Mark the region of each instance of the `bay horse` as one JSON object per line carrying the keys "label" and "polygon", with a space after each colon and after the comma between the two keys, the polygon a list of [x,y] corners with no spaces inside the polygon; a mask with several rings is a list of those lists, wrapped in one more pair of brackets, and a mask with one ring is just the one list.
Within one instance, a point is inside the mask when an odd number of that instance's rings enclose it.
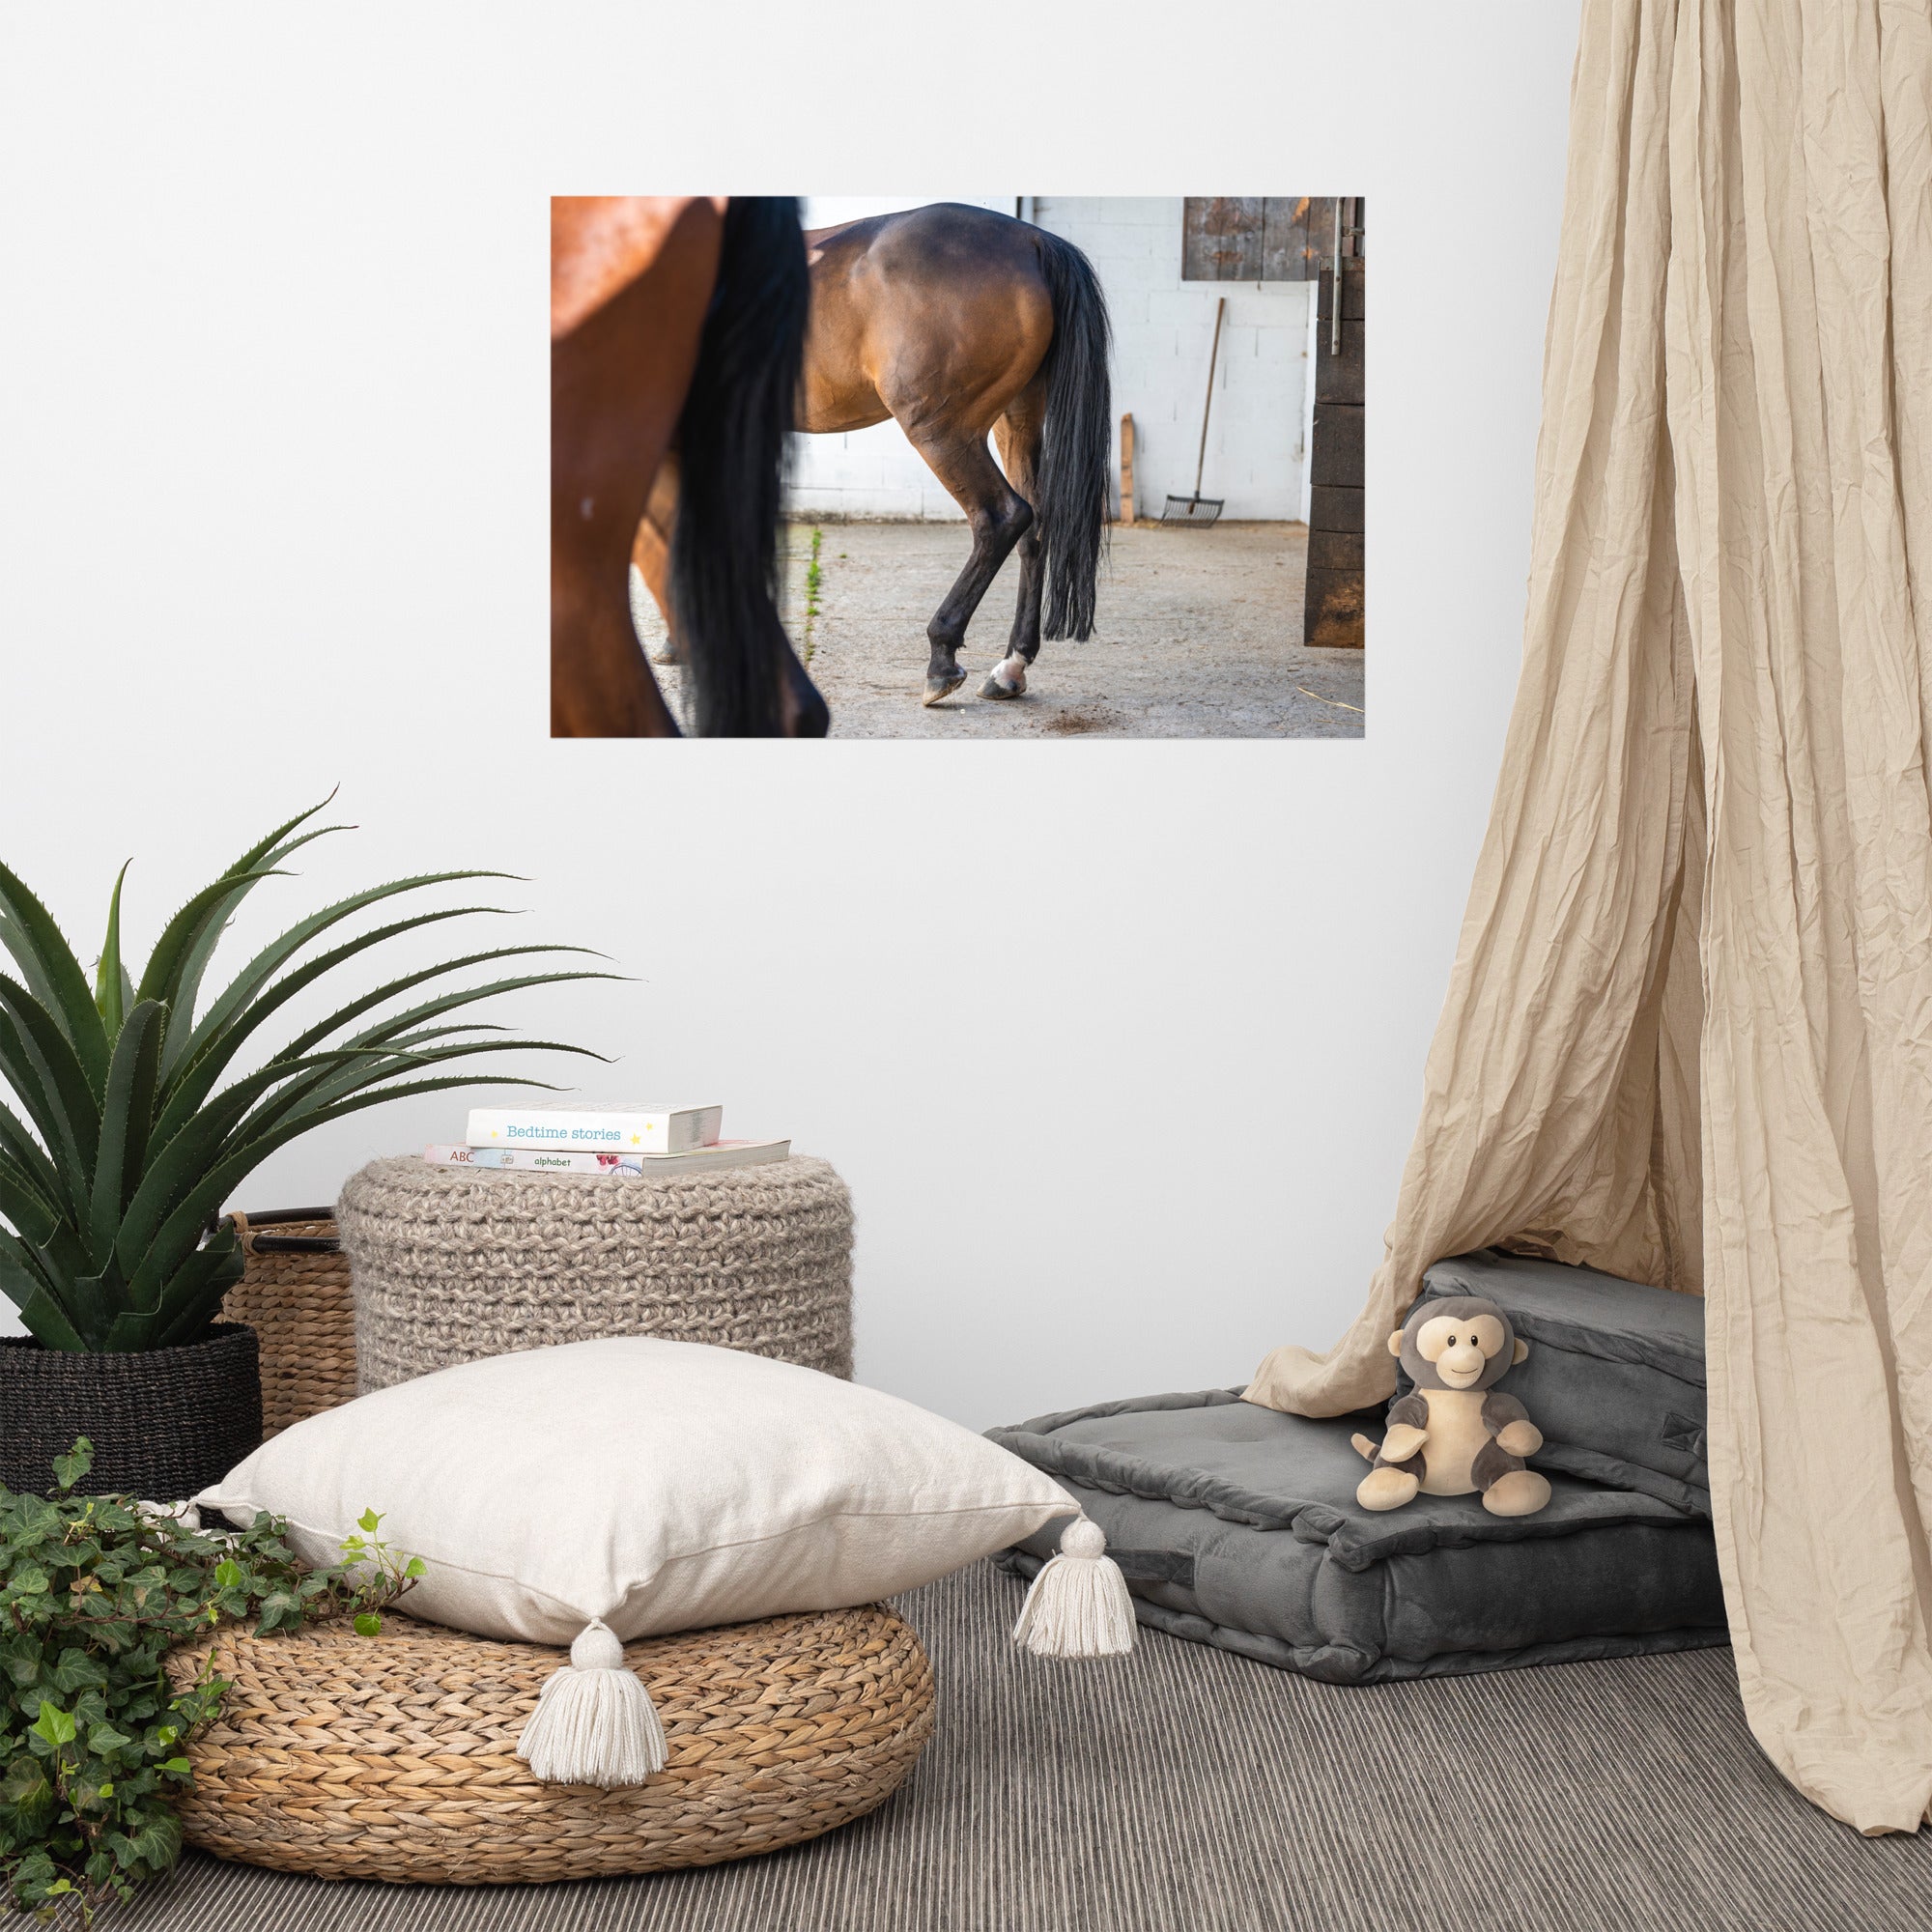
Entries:
{"label": "bay horse", "polygon": [[655,477],[674,440],[681,448],[682,515],[665,567],[666,594],[687,647],[699,735],[825,735],[830,716],[786,639],[776,606],[776,548],[784,442],[799,380],[809,294],[806,253],[795,199],[753,197],[556,197],[552,201],[552,735],[556,736],[678,736],[678,730],[631,627],[628,556]]}
{"label": "bay horse", "polygon": [[[807,233],[811,297],[795,426],[806,434],[840,433],[894,419],[966,515],[973,542],[966,565],[926,627],[930,650],[923,702],[938,704],[966,680],[957,659],[970,620],[1009,554],[1019,549],[1018,605],[1006,654],[979,687],[982,698],[1018,697],[1044,639],[1090,638],[1108,505],[1110,440],[1109,317],[1097,275],[1080,249],[1047,231],[992,211],[959,204],[936,204]],[[678,652],[687,648],[662,582],[682,522],[689,481],[666,468],[638,530],[632,558],[665,611]]]}

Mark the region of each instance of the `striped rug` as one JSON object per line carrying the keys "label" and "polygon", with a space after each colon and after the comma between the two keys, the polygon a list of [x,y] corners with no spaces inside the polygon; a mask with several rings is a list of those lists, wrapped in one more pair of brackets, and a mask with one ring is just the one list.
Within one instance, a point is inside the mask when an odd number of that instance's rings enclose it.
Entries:
{"label": "striped rug", "polygon": [[1748,1737],[1725,1649],[1362,1689],[1330,1688],[1153,1633],[1119,1665],[1049,1665],[1012,1652],[1004,1639],[1018,1603],[1018,1582],[982,1566],[913,1595],[899,1605],[923,1637],[941,1681],[939,1729],[918,1769],[888,1805],[844,1831],[781,1855],[706,1869],[547,1888],[425,1889],[303,1880],[189,1856],[175,1876],[116,1923],[153,1932],[1894,1932],[1932,1927],[1932,1834],[1862,1840],[1784,1786]]}

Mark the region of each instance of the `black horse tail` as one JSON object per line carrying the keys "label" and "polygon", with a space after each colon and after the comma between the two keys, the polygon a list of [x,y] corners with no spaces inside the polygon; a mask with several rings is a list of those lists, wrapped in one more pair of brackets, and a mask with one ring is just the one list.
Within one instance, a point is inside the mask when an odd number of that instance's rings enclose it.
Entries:
{"label": "black horse tail", "polygon": [[693,679],[696,733],[705,736],[771,736],[783,730],[782,696],[792,653],[777,610],[777,538],[781,510],[786,436],[792,426],[806,333],[809,294],[807,255],[796,198],[733,196],[726,206],[717,278],[678,431],[681,491],[670,549],[669,586],[674,627]]}
{"label": "black horse tail", "polygon": [[1036,504],[1045,573],[1041,633],[1045,639],[1088,639],[1093,630],[1096,579],[1108,515],[1111,435],[1110,326],[1104,296],[1091,262],[1077,246],[1042,230],[1037,237],[1052,301],[1055,333],[1046,362],[1047,395]]}

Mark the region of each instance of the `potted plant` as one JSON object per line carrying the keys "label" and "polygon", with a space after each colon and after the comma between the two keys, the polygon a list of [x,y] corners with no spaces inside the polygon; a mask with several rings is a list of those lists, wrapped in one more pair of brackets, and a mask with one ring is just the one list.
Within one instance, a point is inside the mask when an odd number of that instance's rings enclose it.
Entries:
{"label": "potted plant", "polygon": [[545,1086],[494,1071],[428,1071],[507,1046],[582,1053],[555,1041],[503,1041],[500,1028],[459,1015],[479,1001],[519,987],[613,976],[572,967],[450,985],[449,978],[508,958],[585,950],[535,945],[489,948],[394,978],[306,1025],[244,1072],[266,1025],[330,974],[402,935],[445,920],[502,912],[490,906],[422,909],[316,950],[317,943],[364,909],[456,881],[510,876],[472,870],[424,874],[373,887],[317,910],[262,948],[217,995],[205,990],[212,957],[235,910],[298,848],[343,827],[311,825],[320,806],[280,826],[184,905],[163,930],[136,980],[121,954],[121,878],[116,880],[93,984],[43,905],[11,870],[0,865],[0,943],[19,973],[0,977],[0,1289],[17,1305],[27,1337],[0,1339],[0,1484],[19,1491],[43,1482],[51,1458],[83,1434],[94,1443],[94,1478],[103,1489],[167,1500],[191,1494],[222,1474],[260,1440],[260,1378],[253,1331],[217,1320],[223,1298],[245,1265],[233,1226],[216,1218],[223,1201],[269,1153],[324,1122],[404,1094],[487,1083]]}
{"label": "potted plant", "polygon": [[[234,1620],[252,1619],[257,1634],[295,1631],[330,1616],[351,1614],[366,1635],[380,1629],[380,1611],[423,1575],[422,1561],[389,1549],[373,1511],[342,1550],[343,1568],[310,1570],[289,1550],[281,1520],[263,1515],[245,1532],[208,1534],[189,1518],[172,1519],[124,1496],[79,1496],[71,1492],[89,1473],[92,1446],[83,1439],[55,1461],[51,1494],[0,1492],[0,1907],[87,1925],[99,1907],[174,1866],[183,1840],[175,1801],[193,1774],[186,1747],[218,1709],[227,1684],[209,1669],[185,1671],[173,1647]],[[43,1472],[33,1489],[50,1490]]]}

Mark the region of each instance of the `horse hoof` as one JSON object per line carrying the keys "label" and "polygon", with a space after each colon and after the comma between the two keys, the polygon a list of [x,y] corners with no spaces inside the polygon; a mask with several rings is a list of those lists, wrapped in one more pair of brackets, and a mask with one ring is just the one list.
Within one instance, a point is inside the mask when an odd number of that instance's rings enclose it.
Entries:
{"label": "horse hoof", "polygon": [[980,696],[990,699],[1009,699],[1023,695],[1027,688],[1027,660],[1015,654],[1004,659],[995,665],[980,687]]}
{"label": "horse hoof", "polygon": [[948,676],[927,676],[923,703],[926,707],[934,706],[949,696],[964,683],[966,674],[963,670],[956,670]]}

